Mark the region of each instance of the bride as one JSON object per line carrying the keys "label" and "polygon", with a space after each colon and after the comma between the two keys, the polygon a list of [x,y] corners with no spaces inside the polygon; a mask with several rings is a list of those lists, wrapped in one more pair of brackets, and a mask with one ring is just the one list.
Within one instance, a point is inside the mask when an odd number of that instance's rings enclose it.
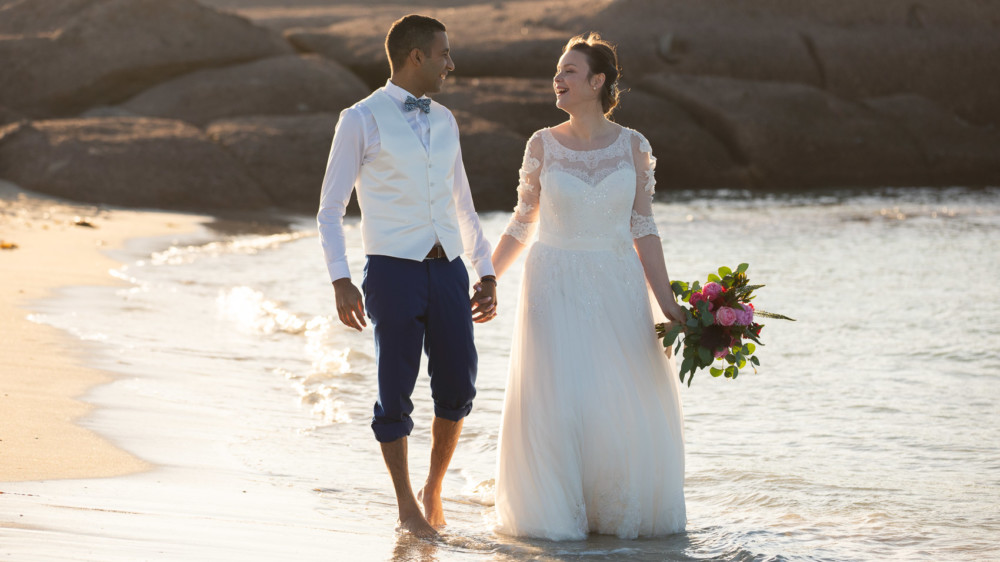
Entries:
{"label": "bride", "polygon": [[674,299],[651,209],[655,159],[646,138],[607,119],[618,102],[618,64],[614,47],[594,34],[573,38],[563,49],[554,80],[557,107],[569,114],[569,121],[535,132],[527,142],[518,189],[519,200],[512,218],[491,259],[500,278],[538,231],[538,239],[529,249],[517,313],[499,442],[496,493],[497,530],[503,534],[559,540],[583,539],[591,532],[630,538],[680,533],[686,525],[682,417],[676,368],[655,337],[647,281],[664,316],[677,321],[685,316]]}

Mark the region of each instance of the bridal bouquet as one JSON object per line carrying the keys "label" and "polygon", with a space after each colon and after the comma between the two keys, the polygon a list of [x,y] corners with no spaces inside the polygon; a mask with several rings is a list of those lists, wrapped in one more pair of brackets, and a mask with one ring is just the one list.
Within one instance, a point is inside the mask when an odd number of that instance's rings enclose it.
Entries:
{"label": "bridal bouquet", "polygon": [[[673,292],[688,304],[685,322],[672,325],[662,323],[655,326],[658,338],[662,338],[664,347],[676,344],[675,353],[679,353],[683,343],[683,357],[679,374],[682,384],[686,374],[689,387],[696,369],[709,368],[713,377],[723,376],[734,379],[749,362],[755,373],[760,363],[755,355],[756,345],[763,345],[759,338],[763,325],[756,322],[757,318],[795,320],[786,316],[755,309],[752,303],[754,291],[765,285],[750,285],[746,274],[749,264],[743,263],[734,271],[727,267],[720,267],[717,274],[709,275],[706,284],[702,287],[697,280],[691,284],[679,281],[672,282]],[[712,365],[717,360],[722,360],[721,368]],[[678,340],[683,333],[683,342]]]}

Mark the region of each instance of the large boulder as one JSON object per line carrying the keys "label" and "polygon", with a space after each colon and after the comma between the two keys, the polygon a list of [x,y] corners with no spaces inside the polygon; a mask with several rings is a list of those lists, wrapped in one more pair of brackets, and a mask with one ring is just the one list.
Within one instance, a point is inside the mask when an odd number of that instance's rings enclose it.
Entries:
{"label": "large boulder", "polygon": [[304,213],[315,213],[317,209],[329,151],[338,115],[334,113],[317,113],[308,115],[288,116],[256,116],[214,121],[206,130],[208,136],[224,147],[240,161],[277,206]]}
{"label": "large boulder", "polygon": [[826,90],[841,96],[859,100],[867,98],[910,93],[928,98],[972,123],[1000,125],[1000,29],[958,28],[928,29],[870,27],[860,29],[817,29],[810,35],[823,71]]}
{"label": "large boulder", "polygon": [[993,129],[971,126],[926,98],[914,95],[900,95],[866,100],[866,105],[887,118],[895,121],[920,147],[930,168],[929,184],[938,185],[994,186],[1000,185],[1000,133]]}
{"label": "large boulder", "polygon": [[929,98],[972,122],[1000,124],[1000,76],[995,65],[1000,56],[1000,4],[970,0],[920,4],[911,0],[798,2],[794,0],[615,0],[595,14],[580,13],[562,24],[571,27],[600,22],[596,27],[617,43],[627,77],[632,78],[669,71],[679,74],[721,76],[749,80],[807,83],[854,100],[913,92]]}
{"label": "large boulder", "polygon": [[752,180],[760,187],[786,189],[856,186],[924,185],[929,172],[919,147],[903,129],[866,107],[840,99],[814,87],[798,84],[767,82],[751,82],[728,79],[664,74],[648,78],[642,84],[643,88],[674,102],[692,116],[722,142],[736,161],[749,167]]}
{"label": "large boulder", "polygon": [[[527,1],[479,4],[448,8],[429,8],[419,12],[438,19],[446,25],[457,75],[468,77],[497,76],[524,77],[544,77],[552,75],[563,45],[573,33],[557,27],[560,10],[579,9],[565,0],[543,3]],[[397,7],[374,6],[364,12],[322,28],[300,28],[287,30],[284,35],[294,46],[303,51],[317,53],[340,62],[355,71],[372,87],[380,86],[389,77],[389,67],[384,48],[384,38],[392,22],[404,15]]]}
{"label": "large boulder", "polygon": [[463,111],[453,111],[460,130],[463,160],[469,180],[472,194],[477,211],[512,209],[517,199],[516,192],[519,177],[518,172],[521,165],[527,137],[508,129],[502,125]]}
{"label": "large boulder", "polygon": [[192,0],[48,0],[44,2],[23,1],[7,5],[0,18],[0,61],[0,102],[33,117],[72,115],[88,107],[119,102],[154,84],[199,68],[231,64],[291,52],[291,48],[274,32],[255,26],[243,18],[217,12]]}
{"label": "large boulder", "polygon": [[635,88],[631,88],[621,96],[621,100],[613,115],[615,121],[640,132],[649,140],[658,161],[656,172],[658,190],[662,193],[667,188],[694,189],[709,188],[747,188],[753,185],[745,162],[737,163],[724,144],[673,102]]}
{"label": "large boulder", "polygon": [[271,201],[239,162],[225,150],[214,143],[199,129],[179,121],[144,118],[95,118],[39,121],[9,125],[0,130],[0,177],[32,190],[80,201],[105,204],[176,209],[218,210],[257,209],[270,207]]}
{"label": "large boulder", "polygon": [[553,126],[567,119],[567,114],[555,106],[555,99],[551,79],[536,79],[497,77],[478,78],[449,78],[442,91],[433,95],[434,99],[451,109],[470,113],[496,123],[527,138],[535,131],[544,127]]}
{"label": "large boulder", "polygon": [[223,68],[207,69],[188,74],[149,89],[121,104],[121,108],[135,114],[178,119],[201,125],[217,119],[245,115],[273,115],[310,114],[320,112],[337,112],[367,96],[370,90],[355,76],[337,63],[315,55],[286,55]]}

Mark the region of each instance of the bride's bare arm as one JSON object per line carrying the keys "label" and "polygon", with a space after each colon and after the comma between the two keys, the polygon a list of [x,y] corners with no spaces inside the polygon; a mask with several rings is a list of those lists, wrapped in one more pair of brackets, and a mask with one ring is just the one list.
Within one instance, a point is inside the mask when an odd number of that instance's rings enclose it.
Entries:
{"label": "bride's bare arm", "polygon": [[544,157],[542,140],[539,133],[535,133],[527,143],[521,168],[519,172],[518,201],[513,214],[505,230],[492,255],[492,263],[498,280],[517,258],[530,241],[537,227],[539,212],[540,184],[539,180],[541,165]]}
{"label": "bride's bare arm", "polygon": [[633,139],[633,160],[635,165],[637,180],[636,190],[631,219],[631,228],[635,248],[643,268],[646,279],[661,310],[668,319],[676,321],[683,321],[685,314],[675,300],[666,266],[660,237],[652,213],[652,197],[655,185],[654,169],[656,160],[646,139],[637,133]]}

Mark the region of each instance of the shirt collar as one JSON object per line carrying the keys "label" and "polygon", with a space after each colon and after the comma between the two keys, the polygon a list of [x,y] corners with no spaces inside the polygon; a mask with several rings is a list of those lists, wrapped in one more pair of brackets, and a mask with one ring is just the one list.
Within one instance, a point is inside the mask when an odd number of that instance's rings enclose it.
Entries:
{"label": "shirt collar", "polygon": [[[405,102],[406,98],[413,96],[410,92],[391,82],[391,80],[387,80],[384,90],[391,97],[396,100],[401,104]],[[425,95],[418,99],[430,99]]]}

